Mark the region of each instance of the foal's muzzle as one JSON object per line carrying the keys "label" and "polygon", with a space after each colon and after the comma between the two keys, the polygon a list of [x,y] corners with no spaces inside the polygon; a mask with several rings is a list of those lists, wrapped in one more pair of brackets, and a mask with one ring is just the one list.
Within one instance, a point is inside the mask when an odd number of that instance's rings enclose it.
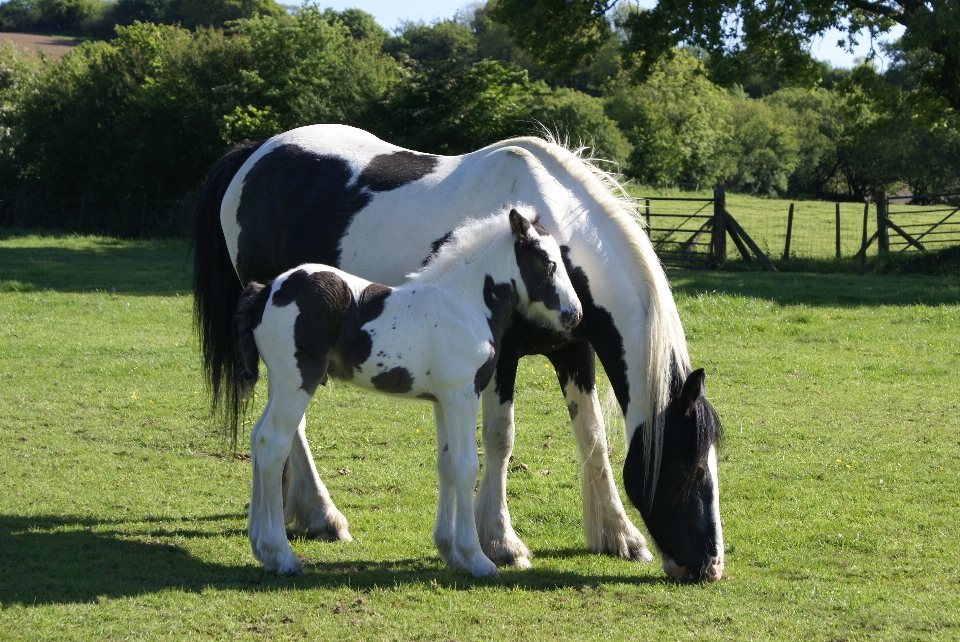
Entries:
{"label": "foal's muzzle", "polygon": [[573,308],[573,309],[566,311],[561,314],[561,322],[566,330],[571,330],[578,326],[582,319],[582,311],[578,308]]}

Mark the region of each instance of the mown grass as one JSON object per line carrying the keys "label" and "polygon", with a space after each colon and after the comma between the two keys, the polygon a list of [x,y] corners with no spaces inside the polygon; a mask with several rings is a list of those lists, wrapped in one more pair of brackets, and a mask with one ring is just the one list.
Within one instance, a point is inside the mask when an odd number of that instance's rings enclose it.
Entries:
{"label": "mown grass", "polygon": [[[73,639],[478,639],[958,639],[960,629],[960,406],[955,381],[960,359],[960,279],[948,277],[690,272],[670,272],[694,362],[708,371],[708,392],[727,429],[720,468],[729,580],[704,586],[669,582],[657,567],[584,554],[575,450],[556,384],[544,359],[522,361],[518,392],[516,465],[508,485],[515,528],[536,554],[531,571],[504,569],[500,580],[475,580],[442,567],[430,541],[436,498],[433,427],[428,405],[365,395],[336,383],[322,390],[308,412],[308,429],[319,469],[337,504],[351,522],[354,543],[293,542],[306,561],[306,576],[284,579],[263,573],[249,553],[244,527],[250,472],[246,458],[226,456],[227,442],[208,421],[191,322],[187,249],[181,242],[124,242],[92,237],[0,236],[0,540],[0,639]],[[623,440],[610,430],[615,468],[623,461]]]}

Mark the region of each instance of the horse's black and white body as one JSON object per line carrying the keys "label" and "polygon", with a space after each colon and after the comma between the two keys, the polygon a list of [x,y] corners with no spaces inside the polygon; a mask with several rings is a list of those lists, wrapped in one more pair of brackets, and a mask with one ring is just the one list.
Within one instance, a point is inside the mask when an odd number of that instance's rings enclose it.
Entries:
{"label": "horse's black and white body", "polygon": [[[253,551],[266,569],[283,574],[302,573],[302,562],[291,550],[285,533],[281,476],[295,434],[302,430],[301,417],[317,388],[329,375],[366,389],[433,402],[438,442],[439,505],[433,537],[442,558],[452,568],[466,570],[475,576],[497,576],[496,565],[482,553],[475,524],[473,497],[478,469],[475,423],[480,397],[492,377],[503,334],[514,313],[555,332],[567,333],[580,322],[582,308],[563,266],[558,246],[528,211],[526,218],[515,209],[459,228],[426,267],[401,286],[392,289],[324,265],[306,264],[288,271],[269,284],[250,283],[237,306],[237,334],[244,374],[233,384],[249,394],[257,378],[258,356],[264,360],[269,376],[269,400],[250,437],[253,480],[249,516],[249,535]],[[326,518],[346,532],[346,522],[333,508]]]}
{"label": "horse's black and white body", "polygon": [[[555,334],[515,317],[504,335],[493,379],[482,395],[485,466],[475,502],[481,547],[495,563],[529,566],[530,553],[511,528],[506,499],[507,462],[513,448],[513,395],[518,359],[526,354],[545,354],[556,368],[581,458],[585,533],[588,549],[640,560],[651,560],[644,538],[625,515],[611,471],[595,382],[594,351],[602,362],[624,416],[628,455],[624,472],[628,495],[640,511],[672,577],[717,579],[723,572],[723,554],[715,446],[720,430],[716,415],[702,394],[702,375],[691,375],[684,334],[665,275],[649,241],[631,216],[632,205],[611,195],[616,186],[610,178],[565,148],[537,138],[511,139],[460,157],[440,157],[403,150],[355,128],[318,124],[287,132],[259,144],[234,149],[210,171],[197,208],[195,282],[196,308],[206,369],[216,397],[226,374],[235,366],[231,338],[224,333],[244,282],[268,280],[303,262],[325,263],[378,282],[395,285],[420,266],[463,220],[487,216],[507,203],[524,202],[539,211],[542,225],[561,245],[565,265],[583,305],[584,319],[571,336]],[[301,430],[291,452],[288,524],[314,537],[346,537],[346,532],[326,519],[332,505],[314,471],[308,446]]]}

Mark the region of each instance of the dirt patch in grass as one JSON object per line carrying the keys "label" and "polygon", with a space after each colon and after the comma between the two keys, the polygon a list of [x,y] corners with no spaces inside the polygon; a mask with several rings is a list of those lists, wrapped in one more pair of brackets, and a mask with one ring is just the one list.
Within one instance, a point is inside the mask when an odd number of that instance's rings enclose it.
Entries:
{"label": "dirt patch in grass", "polygon": [[5,32],[0,34],[0,39],[9,40],[18,46],[26,48],[35,53],[38,48],[43,50],[48,57],[53,59],[57,59],[67,52],[80,44],[82,40],[45,35],[22,33],[11,33]]}

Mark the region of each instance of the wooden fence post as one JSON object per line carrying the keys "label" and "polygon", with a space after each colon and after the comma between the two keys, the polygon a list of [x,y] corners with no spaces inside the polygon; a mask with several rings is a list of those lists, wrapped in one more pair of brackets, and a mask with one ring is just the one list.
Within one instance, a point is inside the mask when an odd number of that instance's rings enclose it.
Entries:
{"label": "wooden fence post", "polygon": [[141,212],[140,233],[139,237],[141,240],[144,238],[145,228],[146,210],[147,202],[147,194],[145,189],[143,195],[142,208]]}
{"label": "wooden fence post", "polygon": [[841,241],[840,218],[840,205],[839,201],[836,205],[836,257],[837,259],[841,258]]}
{"label": "wooden fence post", "polygon": [[652,228],[651,220],[651,216],[650,199],[645,199],[645,216],[647,225],[648,237],[651,236],[650,232]]}
{"label": "wooden fence post", "polygon": [[786,235],[783,257],[784,261],[789,259],[793,220],[794,214],[794,203],[791,203],[789,207]]}
{"label": "wooden fence post", "polygon": [[726,224],[724,215],[725,209],[725,193],[723,187],[719,186],[714,188],[714,209],[711,242],[712,258],[714,267],[720,267],[727,261],[726,240]]}
{"label": "wooden fence post", "polygon": [[889,235],[887,223],[888,211],[888,202],[885,191],[881,190],[876,193],[875,199],[877,210],[877,215],[878,247],[880,252],[884,253],[889,252]]}
{"label": "wooden fence post", "polygon": [[869,201],[864,206],[862,240],[860,254],[859,274],[862,276],[865,275],[866,254],[868,241],[867,233],[869,206]]}

